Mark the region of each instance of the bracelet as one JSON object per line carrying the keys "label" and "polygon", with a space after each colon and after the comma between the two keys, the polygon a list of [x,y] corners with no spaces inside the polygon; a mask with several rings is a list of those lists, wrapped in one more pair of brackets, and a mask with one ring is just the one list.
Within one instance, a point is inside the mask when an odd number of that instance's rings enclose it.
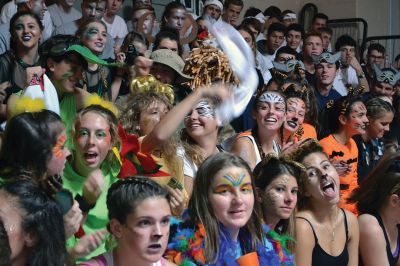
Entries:
{"label": "bracelet", "polygon": [[79,208],[80,208],[82,212],[87,213],[96,206],[94,205],[96,204],[91,205],[87,203],[83,197],[79,194],[78,193],[75,197],[75,199],[79,204]]}

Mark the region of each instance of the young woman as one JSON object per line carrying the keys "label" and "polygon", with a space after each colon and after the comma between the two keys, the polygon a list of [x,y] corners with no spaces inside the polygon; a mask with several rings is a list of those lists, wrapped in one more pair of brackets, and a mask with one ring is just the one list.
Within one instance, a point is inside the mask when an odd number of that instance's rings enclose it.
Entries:
{"label": "young woman", "polygon": [[358,149],[356,144],[352,137],[358,134],[365,134],[368,122],[367,114],[367,110],[361,98],[352,96],[350,91],[349,95],[336,101],[333,106],[328,112],[329,129],[331,134],[321,140],[320,143],[328,157],[339,173],[340,179],[340,191],[341,197],[340,206],[356,214],[356,209],[354,205],[348,204],[347,205],[346,200],[351,193],[358,185],[357,171]]}
{"label": "young woman", "polygon": [[0,187],[0,219],[4,224],[5,229],[7,233],[11,250],[11,261],[12,265],[31,265],[33,266],[46,265],[64,266],[67,262],[67,258],[65,246],[65,238],[62,214],[61,210],[57,203],[50,199],[42,189],[36,185],[31,180],[21,179],[17,179],[13,181],[7,182]]}
{"label": "young woman", "polygon": [[[112,80],[111,71],[107,66],[101,65],[94,63],[89,63],[88,68],[83,74],[84,85],[86,86],[86,90],[91,93],[96,93],[100,96],[110,101],[115,101],[118,95],[122,79],[122,77],[114,81]],[[80,40],[83,46],[87,47],[93,53],[98,56],[104,51],[107,40],[107,28],[104,22],[95,18],[86,20],[80,25],[76,33],[76,35]]]}
{"label": "young woman", "polygon": [[[53,112],[46,110],[31,112],[34,110],[27,110],[27,106],[32,106],[32,100],[28,101],[24,98],[15,102],[17,111],[25,111],[13,117],[8,121],[0,152],[0,182],[13,180],[17,177],[24,177],[30,179],[50,195],[63,207],[65,237],[69,238],[78,231],[81,222],[83,218],[78,202],[74,201],[71,196],[65,197],[65,191],[62,190],[63,186],[61,177],[66,162],[66,158],[71,154],[66,145],[66,131],[62,122],[59,116]],[[85,256],[91,251],[96,248],[103,236],[99,231],[83,238],[75,245],[68,250],[71,256],[75,258]],[[55,195],[64,195],[64,201]]]}
{"label": "young woman", "polygon": [[350,201],[356,203],[360,215],[358,219],[360,228],[360,254],[362,265],[386,265],[394,266],[399,265],[400,249],[400,152],[392,153],[384,156],[381,161],[372,171],[368,176],[352,194]]}
{"label": "young woman", "polygon": [[[265,223],[273,230],[282,235],[288,235],[294,239],[294,213],[297,202],[297,196],[299,188],[299,184],[302,180],[301,177],[304,173],[301,165],[293,161],[273,155],[269,155],[260,163],[256,167],[253,172],[255,179],[255,184],[257,191],[257,198],[261,204],[264,223]],[[294,251],[294,245],[290,242],[288,246],[293,253]]]}
{"label": "young woman", "polygon": [[[83,233],[87,235],[99,230],[105,229],[108,221],[107,212],[105,206],[107,190],[116,180],[120,169],[120,165],[115,156],[112,149],[118,143],[116,110],[111,106],[97,98],[91,99],[87,102],[88,106],[81,110],[78,114],[72,131],[74,146],[71,159],[67,161],[64,171],[63,179],[64,187],[70,190],[79,204],[82,211],[86,217],[83,227]],[[91,256],[100,254],[105,251],[104,242]],[[74,244],[74,239],[70,239],[69,245]]]}
{"label": "young woman", "polygon": [[[38,65],[39,58],[38,47],[42,32],[44,28],[38,16],[26,11],[15,13],[10,22],[10,29],[11,37],[10,50],[0,56],[0,84],[4,85],[8,96],[21,90],[27,87],[34,74],[41,76],[42,70]],[[6,105],[2,105],[0,112],[0,119],[4,120],[6,116]]]}
{"label": "young woman", "polygon": [[365,134],[353,136],[358,148],[358,160],[357,164],[358,176],[358,183],[360,183],[377,164],[384,153],[384,145],[383,138],[385,133],[389,131],[390,125],[394,117],[394,110],[391,104],[377,97],[376,98],[372,98],[365,103],[367,111],[367,115],[369,122]]}
{"label": "young woman", "polygon": [[358,224],[356,218],[352,213],[337,206],[339,199],[339,175],[320,145],[314,140],[310,139],[302,143],[291,155],[292,159],[304,165],[306,169],[306,176],[304,182],[304,186],[298,198],[298,211],[296,215],[296,250],[295,255],[296,265],[350,265],[354,266],[358,265],[358,249],[359,233]]}
{"label": "young woman", "polygon": [[280,261],[278,255],[269,241],[263,238],[263,232],[255,198],[255,191],[250,169],[244,160],[236,156],[226,153],[220,153],[206,159],[199,169],[194,184],[193,194],[190,200],[188,212],[189,217],[186,221],[172,225],[171,230],[170,242],[165,255],[169,260],[179,264],[184,261],[198,265],[237,265],[236,260],[247,253],[256,253],[260,265],[278,265]]}
{"label": "young woman", "polygon": [[109,220],[108,228],[110,232],[116,240],[117,244],[116,248],[89,261],[79,265],[86,266],[99,265],[110,266],[126,264],[133,266],[161,266],[176,265],[161,257],[167,247],[169,233],[171,212],[168,192],[156,183],[146,177],[141,177],[138,176],[126,178],[115,183],[109,189],[107,197],[107,204]]}
{"label": "young woman", "polygon": [[286,103],[284,98],[281,93],[274,91],[263,91],[256,96],[253,107],[253,117],[256,121],[256,127],[249,131],[239,134],[238,137],[233,144],[231,152],[238,155],[244,159],[249,165],[253,169],[261,160],[265,158],[267,154],[272,153],[277,155],[281,153],[281,148],[278,143],[278,142],[281,137],[279,135],[280,129],[284,122],[286,113]]}
{"label": "young woman", "polygon": [[181,132],[181,141],[182,147],[178,149],[178,155],[183,159],[184,182],[184,186],[187,193],[191,195],[193,183],[199,165],[208,157],[220,151],[217,146],[219,129],[215,111],[216,105],[227,97],[227,89],[221,85],[210,87],[200,87],[195,90],[174,108],[166,114],[148,135],[143,139],[141,147],[142,152],[150,152],[158,148],[167,141],[178,129],[183,120],[185,127]]}

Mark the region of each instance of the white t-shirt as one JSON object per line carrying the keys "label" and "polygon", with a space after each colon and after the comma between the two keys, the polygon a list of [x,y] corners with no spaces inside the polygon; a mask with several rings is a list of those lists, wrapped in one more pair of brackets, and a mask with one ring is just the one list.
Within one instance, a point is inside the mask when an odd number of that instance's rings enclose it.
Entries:
{"label": "white t-shirt", "polygon": [[82,14],[76,9],[73,6],[71,9],[67,14],[62,7],[61,9],[57,4],[53,4],[48,7],[48,12],[50,13],[52,21],[54,28],[59,27],[64,24],[66,24],[81,18]]}
{"label": "white t-shirt", "polygon": [[12,0],[4,5],[1,10],[0,18],[0,22],[1,24],[8,23],[13,15],[17,12],[17,5],[16,5],[14,0]]}
{"label": "white t-shirt", "polygon": [[103,16],[102,20],[107,26],[107,31],[112,37],[117,45],[122,45],[122,43],[124,39],[128,33],[128,30],[126,22],[120,16],[116,15],[112,24],[110,24],[104,20]]}
{"label": "white t-shirt", "polygon": [[196,164],[193,162],[186,156],[185,151],[183,147],[179,147],[177,150],[177,152],[178,156],[182,159],[183,163],[183,172],[185,176],[189,176],[190,177],[195,178],[198,168]]}
{"label": "white t-shirt", "polygon": [[334,80],[333,86],[337,92],[338,91],[342,96],[346,96],[348,93],[347,89],[346,84],[350,84],[353,87],[357,87],[359,84],[357,75],[355,69],[350,66],[348,68],[344,68],[339,70]]}
{"label": "white t-shirt", "polygon": [[272,66],[273,67],[272,63],[266,61],[265,57],[257,50],[256,53],[256,60],[258,69],[260,70],[264,80],[264,84],[267,84],[268,82],[272,77],[272,76],[269,70]]}

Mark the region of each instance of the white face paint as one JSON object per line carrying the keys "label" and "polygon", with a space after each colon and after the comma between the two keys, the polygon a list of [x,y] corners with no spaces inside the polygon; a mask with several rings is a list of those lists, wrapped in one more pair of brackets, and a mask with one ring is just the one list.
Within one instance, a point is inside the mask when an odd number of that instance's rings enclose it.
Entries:
{"label": "white face paint", "polygon": [[277,104],[285,104],[283,97],[276,93],[272,92],[266,92],[259,97],[258,102],[268,103]]}
{"label": "white face paint", "polygon": [[215,116],[215,112],[214,110],[207,101],[203,100],[201,100],[196,106],[195,110],[196,110],[199,116],[210,118],[214,118]]}

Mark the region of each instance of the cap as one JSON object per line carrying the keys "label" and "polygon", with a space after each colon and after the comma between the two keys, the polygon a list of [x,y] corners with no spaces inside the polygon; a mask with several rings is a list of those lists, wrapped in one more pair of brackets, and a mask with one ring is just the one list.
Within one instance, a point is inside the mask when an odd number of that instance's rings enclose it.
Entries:
{"label": "cap", "polygon": [[223,8],[223,4],[218,0],[206,0],[203,6],[204,7],[208,6],[209,5],[216,5],[222,12]]}
{"label": "cap", "polygon": [[150,59],[152,59],[154,63],[159,63],[168,66],[173,69],[182,77],[188,79],[192,79],[192,77],[188,75],[186,75],[182,72],[185,64],[181,57],[175,52],[172,51],[168,49],[158,49],[160,50],[153,51],[151,54]]}

